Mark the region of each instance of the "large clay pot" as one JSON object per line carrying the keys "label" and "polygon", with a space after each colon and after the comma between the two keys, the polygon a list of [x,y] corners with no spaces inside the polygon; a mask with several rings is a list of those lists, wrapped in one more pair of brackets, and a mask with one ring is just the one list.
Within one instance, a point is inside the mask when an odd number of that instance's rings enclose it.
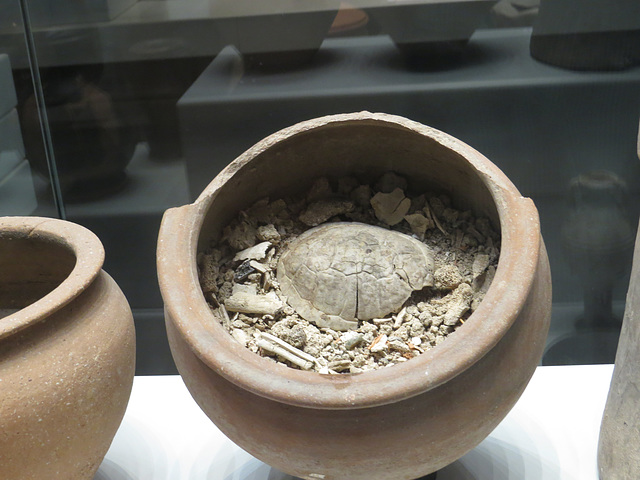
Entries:
{"label": "large clay pot", "polygon": [[[640,358],[640,228],[637,234],[630,283],[626,299],[624,318],[615,360],[615,366],[600,431],[598,454],[598,464],[601,480],[623,480],[640,478],[640,371],[638,367]],[[638,136],[638,156],[640,159],[640,130]]]}
{"label": "large clay pot", "polygon": [[123,417],[132,387],[135,359],[135,336],[131,311],[124,296],[114,281],[102,269],[104,250],[98,238],[85,228],[65,221],[33,217],[0,217],[0,479],[92,479],[107,451]]}
{"label": "large clay pot", "polygon": [[[414,479],[446,466],[480,443],[504,417],[524,390],[542,354],[550,318],[551,284],[547,255],[540,234],[538,214],[531,200],[524,198],[497,167],[469,146],[439,131],[393,115],[362,113],[325,117],[297,124],[262,140],[223,170],[193,204],[166,211],[160,231],[158,251],[158,273],[165,306],[167,331],[174,358],[185,383],[202,409],[229,438],[258,458],[283,471],[305,479]],[[401,365],[360,374],[328,375],[295,370],[270,362],[242,347],[223,328],[206,303],[198,282],[196,257],[236,213],[264,196],[275,198],[306,188],[317,176],[354,174],[375,177],[390,169],[410,178],[410,187],[448,192],[460,208],[470,208],[490,218],[502,234],[502,248],[495,279],[480,307],[457,331],[436,347]]]}

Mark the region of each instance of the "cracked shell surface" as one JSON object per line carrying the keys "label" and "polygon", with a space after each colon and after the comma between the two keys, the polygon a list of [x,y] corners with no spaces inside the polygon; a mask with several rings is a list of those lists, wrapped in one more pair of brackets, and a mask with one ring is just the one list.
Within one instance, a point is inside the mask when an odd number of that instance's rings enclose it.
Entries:
{"label": "cracked shell surface", "polygon": [[290,305],[303,317],[319,326],[343,330],[357,328],[358,321],[384,317],[390,313],[398,311],[413,292],[433,284],[434,261],[430,249],[423,243],[407,235],[375,226],[351,222],[339,222],[322,225],[306,231],[291,243],[278,261],[277,276],[281,290]]}

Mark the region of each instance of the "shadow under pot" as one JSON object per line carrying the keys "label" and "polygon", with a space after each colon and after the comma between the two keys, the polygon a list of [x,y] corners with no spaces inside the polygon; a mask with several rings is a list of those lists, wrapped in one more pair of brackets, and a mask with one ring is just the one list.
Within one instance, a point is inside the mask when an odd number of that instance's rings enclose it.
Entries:
{"label": "shadow under pot", "polygon": [[66,221],[35,217],[0,217],[0,381],[0,477],[13,480],[43,478],[92,479],[102,461],[123,418],[132,387],[135,363],[135,335],[132,315],[126,299],[112,278],[102,270],[104,251],[99,239],[87,229]]}
{"label": "shadow under pot", "polygon": [[[167,332],[176,365],[193,397],[213,422],[235,443],[274,468],[303,479],[415,479],[445,467],[479,444],[509,412],[525,388],[540,359],[549,325],[551,302],[551,283],[546,252],[541,238],[537,211],[530,199],[523,198],[506,176],[484,156],[448,134],[397,116],[364,112],[323,117],[298,124],[269,136],[237,158],[213,180],[194,203],[166,211],[160,230],[158,252],[158,274],[165,307]],[[264,198],[277,199],[303,193],[317,178],[378,178],[389,170],[409,180],[408,191],[446,193],[459,208],[487,218],[501,234],[501,250],[493,282],[477,308],[456,331],[434,347],[402,363],[378,370],[335,375],[289,368],[250,351],[227,332],[221,324],[223,310],[209,307],[199,283],[197,256],[220,238],[224,228],[235,216]]]}

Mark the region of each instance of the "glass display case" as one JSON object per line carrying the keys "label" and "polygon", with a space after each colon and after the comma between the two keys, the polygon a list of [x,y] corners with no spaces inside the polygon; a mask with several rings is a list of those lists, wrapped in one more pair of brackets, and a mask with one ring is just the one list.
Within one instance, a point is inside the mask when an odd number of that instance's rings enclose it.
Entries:
{"label": "glass display case", "polygon": [[134,313],[138,342],[138,374],[176,373],[167,342],[156,272],[156,242],[164,210],[191,202],[228,163],[265,136],[290,125],[319,116],[365,110],[400,115],[447,132],[475,148],[496,164],[537,205],[553,278],[552,324],[542,362],[546,365],[613,363],[621,323],[640,206],[640,162],[636,156],[640,107],[640,3],[633,0],[548,1],[544,0],[283,0],[87,0],[61,3],[44,0],[0,0],[0,215],[37,215],[68,219],[94,231],[106,248],[105,268],[124,290]]}

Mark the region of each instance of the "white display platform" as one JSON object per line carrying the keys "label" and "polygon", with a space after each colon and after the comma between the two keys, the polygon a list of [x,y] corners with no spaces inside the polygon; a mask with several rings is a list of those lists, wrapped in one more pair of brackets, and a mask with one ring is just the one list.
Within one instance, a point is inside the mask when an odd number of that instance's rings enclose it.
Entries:
{"label": "white display platform", "polygon": [[[614,365],[539,367],[519,402],[495,431],[476,448],[438,473],[438,480],[597,480],[597,445],[599,429]],[[126,415],[109,451],[94,480],[289,480],[293,478],[262,463],[232,443],[210,422],[191,397],[179,376],[136,377]]]}

